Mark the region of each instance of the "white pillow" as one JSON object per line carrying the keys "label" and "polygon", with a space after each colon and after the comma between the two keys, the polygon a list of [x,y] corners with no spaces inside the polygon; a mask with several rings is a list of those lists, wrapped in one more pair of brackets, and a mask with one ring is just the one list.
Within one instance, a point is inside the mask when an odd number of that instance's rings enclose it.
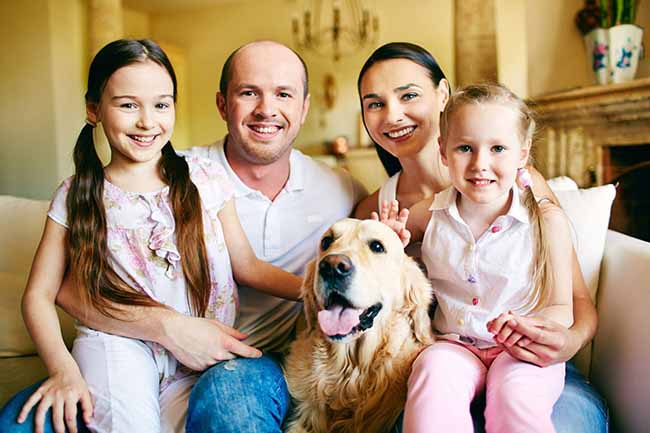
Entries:
{"label": "white pillow", "polygon": [[554,192],[566,190],[576,190],[579,188],[577,184],[574,180],[567,176],[560,176],[548,180],[547,182],[549,186]]}
{"label": "white pillow", "polygon": [[[611,184],[587,189],[554,189],[557,185],[552,178],[549,183],[557,196],[562,207],[571,221],[575,236],[574,243],[580,265],[592,298],[594,302],[599,280],[599,272],[604,250],[612,203],[616,193],[615,187]],[[562,179],[559,184],[566,186],[566,182]]]}

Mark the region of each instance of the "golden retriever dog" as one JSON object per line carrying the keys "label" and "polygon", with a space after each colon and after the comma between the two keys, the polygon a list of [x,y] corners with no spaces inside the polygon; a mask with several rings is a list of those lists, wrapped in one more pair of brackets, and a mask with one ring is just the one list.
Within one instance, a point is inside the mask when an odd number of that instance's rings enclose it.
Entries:
{"label": "golden retriever dog", "polygon": [[287,433],[366,433],[389,432],[402,410],[406,399],[407,381],[413,361],[423,348],[434,341],[428,311],[431,299],[431,287],[416,262],[405,254],[400,239],[392,229],[378,221],[346,219],[335,223],[321,239],[318,256],[308,267],[302,289],[306,327],[292,345],[285,364],[287,382],[295,407],[287,426]]}

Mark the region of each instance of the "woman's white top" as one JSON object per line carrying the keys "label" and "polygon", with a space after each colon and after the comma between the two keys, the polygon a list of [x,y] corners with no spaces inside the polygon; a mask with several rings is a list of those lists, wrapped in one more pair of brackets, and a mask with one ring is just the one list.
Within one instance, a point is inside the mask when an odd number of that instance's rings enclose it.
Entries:
{"label": "woman's white top", "polygon": [[531,290],[531,269],[533,257],[533,243],[528,211],[522,202],[520,190],[515,186],[512,193],[512,203],[506,215],[499,216],[479,238],[475,240],[469,227],[460,216],[457,206],[457,190],[452,187],[437,194],[430,208],[432,212],[422,243],[422,257],[438,303],[433,322],[434,331],[443,338],[474,345],[479,348],[487,348],[496,344],[491,333],[487,332],[486,323],[505,311],[516,310],[520,315],[530,312],[520,309],[525,303]]}
{"label": "woman's white top", "polygon": [[381,205],[383,201],[391,202],[396,199],[397,195],[397,186],[399,181],[399,177],[401,173],[401,170],[388,179],[381,187],[378,194],[378,209],[381,209]]}

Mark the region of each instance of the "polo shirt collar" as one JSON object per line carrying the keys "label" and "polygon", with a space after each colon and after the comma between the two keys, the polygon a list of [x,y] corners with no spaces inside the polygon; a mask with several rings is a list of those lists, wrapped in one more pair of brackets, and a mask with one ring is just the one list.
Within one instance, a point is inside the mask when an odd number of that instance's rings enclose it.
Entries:
{"label": "polo shirt collar", "polygon": [[[460,218],[457,206],[457,197],[458,191],[452,186],[436,194],[429,210],[434,211],[447,210],[452,214]],[[510,207],[506,215],[511,217],[525,224],[529,224],[530,223],[528,210],[523,201],[522,193],[516,184],[512,189],[513,193],[513,199]]]}
{"label": "polo shirt collar", "polygon": [[[237,198],[253,194],[260,192],[251,188],[244,183],[234,171],[228,161],[225,152],[225,144],[228,137],[227,134],[224,138],[218,141],[213,144],[217,152],[217,158],[227,172],[233,183],[235,188],[234,197]],[[288,192],[299,191],[304,189],[305,167],[301,160],[304,156],[296,150],[292,149],[290,155],[290,168],[289,177],[284,187]]]}

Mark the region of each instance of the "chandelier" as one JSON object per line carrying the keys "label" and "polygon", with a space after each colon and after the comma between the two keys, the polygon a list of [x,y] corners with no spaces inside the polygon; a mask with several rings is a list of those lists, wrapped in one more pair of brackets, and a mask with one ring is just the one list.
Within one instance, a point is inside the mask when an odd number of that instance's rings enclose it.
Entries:
{"label": "chandelier", "polygon": [[335,61],[339,60],[341,56],[355,52],[362,47],[375,44],[378,38],[379,22],[377,15],[371,11],[368,1],[360,0],[304,0],[302,17],[295,16],[292,21],[292,30],[294,41],[299,50],[311,51],[323,55],[332,55]]}

